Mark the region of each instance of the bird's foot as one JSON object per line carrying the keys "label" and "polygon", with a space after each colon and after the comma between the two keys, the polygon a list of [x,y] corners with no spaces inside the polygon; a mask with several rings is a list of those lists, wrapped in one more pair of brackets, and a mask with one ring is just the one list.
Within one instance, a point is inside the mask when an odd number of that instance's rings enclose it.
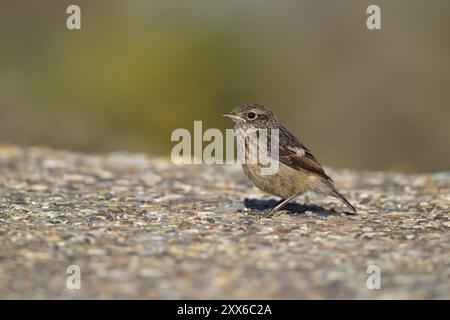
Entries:
{"label": "bird's foot", "polygon": [[274,208],[273,208],[264,212],[262,216],[267,218],[271,218],[278,217],[284,214],[284,210],[277,209],[276,207]]}

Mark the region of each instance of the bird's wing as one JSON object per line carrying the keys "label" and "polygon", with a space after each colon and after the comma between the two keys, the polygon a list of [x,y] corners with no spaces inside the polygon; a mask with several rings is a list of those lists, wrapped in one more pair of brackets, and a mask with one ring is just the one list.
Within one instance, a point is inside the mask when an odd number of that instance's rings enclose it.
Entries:
{"label": "bird's wing", "polygon": [[301,170],[301,169],[313,172],[327,179],[332,180],[325,172],[323,168],[308,148],[285,128],[279,130],[279,161],[284,164],[296,170]]}

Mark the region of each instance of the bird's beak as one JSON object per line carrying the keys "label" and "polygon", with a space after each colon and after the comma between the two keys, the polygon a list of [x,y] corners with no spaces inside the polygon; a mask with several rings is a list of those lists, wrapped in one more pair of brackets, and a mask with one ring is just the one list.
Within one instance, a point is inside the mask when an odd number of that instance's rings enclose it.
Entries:
{"label": "bird's beak", "polygon": [[245,119],[244,119],[240,117],[230,113],[223,114],[224,117],[227,117],[233,120],[240,121],[244,121],[245,123]]}

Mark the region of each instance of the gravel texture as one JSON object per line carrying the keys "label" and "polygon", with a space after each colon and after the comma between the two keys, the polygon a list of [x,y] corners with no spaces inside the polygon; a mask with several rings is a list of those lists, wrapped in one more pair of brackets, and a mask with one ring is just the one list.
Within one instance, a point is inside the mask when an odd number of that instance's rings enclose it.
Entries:
{"label": "gravel texture", "polygon": [[[381,172],[361,172],[327,169],[338,187],[359,210],[357,215],[344,214],[345,208],[337,200],[306,195],[272,218],[264,217],[262,212],[278,200],[253,188],[239,167],[234,165],[208,165],[174,166],[169,160],[137,154],[117,153],[102,155],[87,155],[43,148],[26,149],[12,146],[0,146],[0,298],[50,298],[63,299],[146,298],[231,299],[266,298],[374,298],[450,298],[450,172],[431,174],[405,174]],[[66,289],[67,270],[68,265],[79,265],[81,272],[81,290]],[[369,265],[379,266],[381,273],[381,290],[369,290],[366,284]]]}

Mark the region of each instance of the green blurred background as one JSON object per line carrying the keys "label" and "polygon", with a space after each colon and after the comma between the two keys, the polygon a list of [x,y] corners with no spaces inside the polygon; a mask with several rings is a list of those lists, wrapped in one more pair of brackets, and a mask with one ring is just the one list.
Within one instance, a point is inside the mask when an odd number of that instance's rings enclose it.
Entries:
{"label": "green blurred background", "polygon": [[[238,104],[256,102],[270,106],[281,121],[301,138],[325,164],[337,167],[415,171],[450,170],[450,0],[401,0],[391,1],[332,0],[274,1],[255,0],[99,1],[45,1],[1,0],[0,8],[0,142],[24,145],[46,145],[60,148],[93,152],[117,150],[139,151],[157,155],[168,155],[174,143],[170,141],[170,132],[179,127],[191,129],[195,120],[204,120],[203,127],[231,128],[231,124],[220,115]],[[379,4],[382,11],[382,31],[369,31],[366,27],[366,9],[369,4]],[[66,9],[69,4],[79,4],[82,12],[82,31],[66,30]]]}

